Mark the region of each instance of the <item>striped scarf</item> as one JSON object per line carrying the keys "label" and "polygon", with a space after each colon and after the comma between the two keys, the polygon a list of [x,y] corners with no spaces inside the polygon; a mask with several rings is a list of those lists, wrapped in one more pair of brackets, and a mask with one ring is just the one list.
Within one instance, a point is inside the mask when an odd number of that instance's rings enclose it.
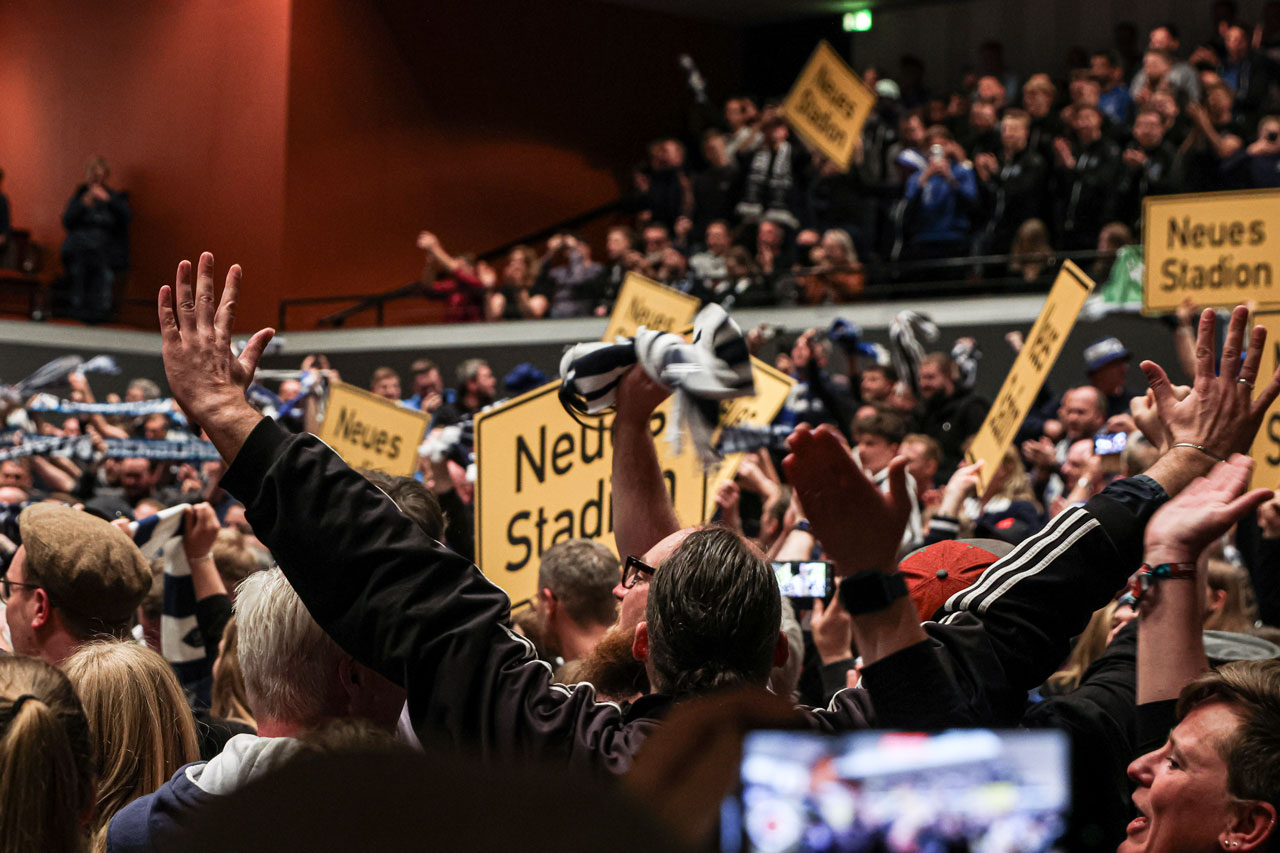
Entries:
{"label": "striped scarf", "polygon": [[676,456],[682,451],[683,431],[688,429],[700,459],[707,465],[718,459],[711,437],[719,422],[719,402],[756,393],[749,354],[741,329],[718,304],[704,306],[695,319],[693,341],[688,343],[678,334],[654,331],[641,327],[634,338],[619,343],[589,342],[569,348],[562,359],[560,400],[570,414],[600,415],[614,408],[618,384],[632,366],[639,364],[651,378],[674,392],[673,414],[665,437]]}

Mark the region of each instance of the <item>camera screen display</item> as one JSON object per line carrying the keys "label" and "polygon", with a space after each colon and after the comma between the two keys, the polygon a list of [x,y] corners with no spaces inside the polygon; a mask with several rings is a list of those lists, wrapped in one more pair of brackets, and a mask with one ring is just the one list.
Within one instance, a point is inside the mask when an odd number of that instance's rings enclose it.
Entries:
{"label": "camera screen display", "polygon": [[1059,850],[1070,804],[1069,748],[1066,734],[1059,731],[1003,731],[972,729],[929,734],[866,731],[839,735],[794,731],[758,731],[746,735],[738,791],[726,800],[722,809],[721,850],[765,853],[834,851],[853,853],[888,850],[1005,851],[1036,853]]}
{"label": "camera screen display", "polygon": [[827,561],[774,561],[773,566],[783,596],[791,598],[825,598],[827,594],[829,570]]}

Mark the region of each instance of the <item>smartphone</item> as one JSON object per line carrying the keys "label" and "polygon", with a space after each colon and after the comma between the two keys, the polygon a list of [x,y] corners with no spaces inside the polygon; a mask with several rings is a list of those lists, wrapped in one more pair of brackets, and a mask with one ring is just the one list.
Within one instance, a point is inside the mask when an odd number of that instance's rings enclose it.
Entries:
{"label": "smartphone", "polygon": [[1095,455],[1104,456],[1119,454],[1126,448],[1127,434],[1122,432],[1108,434],[1098,434],[1094,440],[1094,449]]}
{"label": "smartphone", "polygon": [[721,851],[769,851],[994,850],[1039,853],[1060,850],[1071,804],[1070,754],[1067,733],[1056,730],[1017,730],[968,729],[929,733],[866,731],[841,734],[764,730],[746,734],[736,790],[724,801],[721,811]]}
{"label": "smartphone", "polygon": [[804,601],[804,609],[809,609],[814,598],[821,598],[829,603],[835,588],[835,580],[830,562],[824,561],[774,561],[772,564],[783,596]]}

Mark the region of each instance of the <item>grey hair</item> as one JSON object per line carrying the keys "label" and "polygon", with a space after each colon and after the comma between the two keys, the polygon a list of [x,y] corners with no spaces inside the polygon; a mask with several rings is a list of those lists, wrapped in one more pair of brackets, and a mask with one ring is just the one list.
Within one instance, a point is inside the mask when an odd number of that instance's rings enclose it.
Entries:
{"label": "grey hair", "polygon": [[237,588],[235,603],[238,631],[238,653],[248,699],[256,717],[309,725],[324,719],[331,684],[344,653],[313,619],[280,568],[251,573]]}

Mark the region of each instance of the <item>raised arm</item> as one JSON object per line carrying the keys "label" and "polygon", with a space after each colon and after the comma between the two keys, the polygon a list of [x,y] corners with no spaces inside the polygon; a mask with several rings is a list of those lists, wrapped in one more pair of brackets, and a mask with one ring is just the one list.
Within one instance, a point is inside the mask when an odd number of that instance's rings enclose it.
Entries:
{"label": "raised arm", "polygon": [[1153,582],[1140,599],[1139,618],[1137,701],[1142,704],[1176,698],[1185,685],[1208,669],[1202,641],[1203,612],[1206,594],[1207,572],[1197,566],[1202,551],[1248,512],[1273,496],[1272,490],[1260,489],[1246,492],[1253,464],[1249,458],[1239,454],[1215,466],[1208,476],[1197,480],[1153,516],[1145,533],[1144,572],[1151,567],[1157,579],[1166,570],[1170,576]]}
{"label": "raised arm", "polygon": [[612,488],[616,545],[620,556],[641,556],[666,536],[681,529],[659,465],[650,422],[653,411],[671,393],[638,366],[631,369],[620,381],[617,394],[617,406],[612,427],[613,456],[612,461]]}

